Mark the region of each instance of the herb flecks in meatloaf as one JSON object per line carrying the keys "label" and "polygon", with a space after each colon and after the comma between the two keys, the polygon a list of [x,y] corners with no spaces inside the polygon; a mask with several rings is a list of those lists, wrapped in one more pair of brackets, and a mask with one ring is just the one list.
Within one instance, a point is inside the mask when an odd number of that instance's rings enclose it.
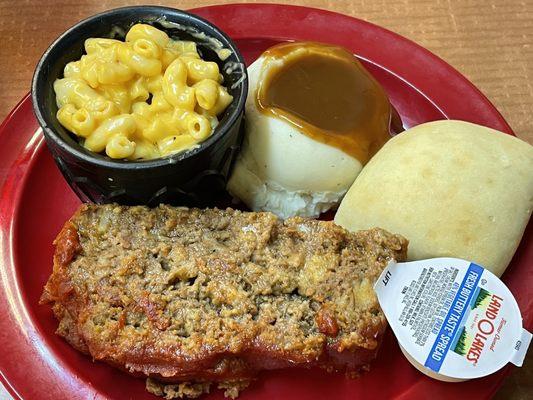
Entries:
{"label": "herb flecks in meatloaf", "polygon": [[202,210],[160,206],[154,209],[111,205],[83,205],[65,225],[55,242],[54,270],[44,290],[41,302],[51,302],[59,323],[58,333],[77,349],[134,374],[172,384],[188,382],[188,386],[169,385],[173,390],[153,389],[166,396],[179,395],[189,391],[205,391],[206,383],[218,381],[235,392],[232,382],[241,386],[262,369],[320,366],[326,369],[357,373],[375,357],[387,323],[373,291],[373,284],[390,259],[404,260],[408,242],[401,237],[379,229],[350,233],[333,223],[294,217],[284,221],[271,214],[212,209]]}

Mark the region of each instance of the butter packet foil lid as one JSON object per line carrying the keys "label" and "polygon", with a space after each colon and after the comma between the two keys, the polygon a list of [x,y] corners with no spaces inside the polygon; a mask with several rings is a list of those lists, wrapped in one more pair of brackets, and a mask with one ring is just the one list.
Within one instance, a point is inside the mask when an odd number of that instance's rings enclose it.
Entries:
{"label": "butter packet foil lid", "polygon": [[390,262],[374,286],[380,305],[406,356],[421,371],[437,379],[448,380],[464,380],[482,377],[494,373],[510,362],[521,367],[533,335],[522,327],[522,317],[515,299],[503,282],[489,271],[480,266],[465,260],[450,258],[437,258],[405,263]]}

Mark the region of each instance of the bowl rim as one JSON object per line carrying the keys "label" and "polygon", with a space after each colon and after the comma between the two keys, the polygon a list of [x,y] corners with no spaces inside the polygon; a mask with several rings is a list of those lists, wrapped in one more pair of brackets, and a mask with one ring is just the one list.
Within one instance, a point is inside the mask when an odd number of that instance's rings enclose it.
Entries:
{"label": "bowl rim", "polygon": [[[64,151],[85,162],[105,168],[112,168],[128,170],[143,170],[177,163],[200,153],[215,143],[230,131],[244,113],[244,109],[248,92],[248,79],[245,61],[238,48],[231,38],[222,30],[207,20],[190,12],[170,7],[154,5],[141,5],[115,8],[87,17],[73,25],[56,38],[43,53],[36,66],[33,74],[31,88],[31,97],[33,110],[39,124],[43,130],[46,138],[51,140]],[[88,154],[73,146],[68,143],[47,123],[45,115],[52,117],[52,113],[44,109],[43,105],[38,102],[38,84],[43,78],[50,53],[74,32],[85,29],[86,25],[92,23],[100,18],[115,14],[132,13],[142,11],[153,14],[157,17],[165,17],[172,22],[173,17],[183,17],[194,20],[200,24],[207,26],[223,39],[223,45],[231,50],[235,54],[237,61],[243,65],[243,73],[245,77],[241,83],[238,97],[232,101],[237,101],[237,106],[229,116],[215,128],[214,133],[195,148],[166,156],[147,160],[125,160],[119,159],[115,160],[98,153]],[[210,32],[205,33],[213,36]],[[135,21],[134,16],[131,21]]]}

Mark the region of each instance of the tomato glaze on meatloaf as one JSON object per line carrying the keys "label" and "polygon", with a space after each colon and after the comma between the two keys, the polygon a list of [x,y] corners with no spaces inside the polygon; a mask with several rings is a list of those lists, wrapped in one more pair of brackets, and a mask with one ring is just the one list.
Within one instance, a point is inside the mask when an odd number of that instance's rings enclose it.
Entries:
{"label": "tomato glaze on meatloaf", "polygon": [[387,326],[372,286],[390,259],[405,260],[408,242],[400,236],[376,229],[351,233],[329,221],[320,221],[297,217],[281,220],[271,213],[258,213],[233,210],[176,208],[162,205],[153,209],[140,206],[82,205],[56,238],[53,270],[41,299],[41,303],[52,303],[54,313],[59,321],[58,333],[77,349],[135,375],[149,377],[147,387],[151,392],[168,397],[193,397],[209,390],[210,383],[215,382],[226,389],[226,396],[235,397],[260,370],[317,366],[356,375],[374,359]]}

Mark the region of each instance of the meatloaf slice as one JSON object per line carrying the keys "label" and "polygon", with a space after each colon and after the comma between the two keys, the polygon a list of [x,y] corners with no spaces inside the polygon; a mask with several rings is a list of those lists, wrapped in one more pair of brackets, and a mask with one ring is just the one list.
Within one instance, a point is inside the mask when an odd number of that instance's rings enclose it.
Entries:
{"label": "meatloaf slice", "polygon": [[235,210],[173,208],[168,206],[153,208],[110,205],[83,205],[66,224],[56,239],[53,271],[40,301],[52,303],[54,312],[59,321],[58,333],[77,349],[134,374],[153,378],[149,385],[152,391],[169,396],[195,392],[171,384],[172,391],[155,387],[153,382],[182,383],[205,389],[209,382],[218,382],[229,388],[230,394],[262,369],[320,366],[328,369],[356,374],[375,357],[387,323],[373,291],[373,284],[390,259],[402,260],[406,257],[407,240],[379,229],[351,233],[333,223],[294,217],[284,221],[269,213],[242,212]]}

